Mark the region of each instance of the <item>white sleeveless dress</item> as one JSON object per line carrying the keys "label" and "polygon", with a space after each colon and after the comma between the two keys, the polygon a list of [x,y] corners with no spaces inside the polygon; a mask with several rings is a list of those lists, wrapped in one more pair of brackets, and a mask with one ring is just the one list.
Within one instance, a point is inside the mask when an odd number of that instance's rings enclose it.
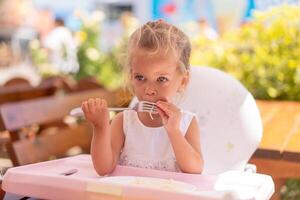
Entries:
{"label": "white sleeveless dress", "polygon": [[[169,140],[168,135],[163,126],[161,127],[148,127],[143,124],[139,119],[136,111],[131,110],[123,111],[123,129],[125,136],[124,146],[120,155],[119,164],[122,165],[152,169],[168,171],[180,172],[180,170],[176,163],[175,155],[171,144]],[[188,111],[182,111],[180,126],[181,134],[185,135],[192,120],[195,115],[196,118],[196,115]]]}

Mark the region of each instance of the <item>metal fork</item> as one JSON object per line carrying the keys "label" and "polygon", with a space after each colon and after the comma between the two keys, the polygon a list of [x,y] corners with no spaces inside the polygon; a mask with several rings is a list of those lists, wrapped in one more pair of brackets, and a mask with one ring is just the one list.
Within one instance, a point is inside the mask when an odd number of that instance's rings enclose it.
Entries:
{"label": "metal fork", "polygon": [[[138,112],[143,112],[156,113],[157,111],[157,107],[155,103],[153,102],[143,101],[139,101],[135,106],[131,108],[125,107],[109,107],[108,110],[111,111],[119,111],[130,110],[134,110]],[[70,115],[73,116],[77,117],[84,116],[84,114],[81,108],[82,107],[79,107],[75,108],[70,111]]]}

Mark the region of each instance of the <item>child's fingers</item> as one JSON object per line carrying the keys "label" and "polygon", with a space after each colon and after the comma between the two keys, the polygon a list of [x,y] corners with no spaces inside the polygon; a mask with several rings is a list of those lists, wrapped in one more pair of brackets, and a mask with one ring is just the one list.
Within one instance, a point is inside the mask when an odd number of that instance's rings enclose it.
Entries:
{"label": "child's fingers", "polygon": [[96,98],[95,103],[97,110],[100,110],[101,108],[101,99],[100,98]]}
{"label": "child's fingers", "polygon": [[103,110],[107,109],[107,104],[105,99],[97,98],[95,100],[95,111],[98,112],[105,111]]}
{"label": "child's fingers", "polygon": [[81,108],[85,114],[86,113],[89,112],[87,104],[87,101],[83,101],[81,107]]}
{"label": "child's fingers", "polygon": [[157,104],[157,106],[165,108],[168,108],[172,106],[172,104],[168,102],[163,101],[159,101],[155,104]]}
{"label": "child's fingers", "polygon": [[160,110],[158,108],[157,112],[161,118],[164,118],[164,113]]}
{"label": "child's fingers", "polygon": [[161,118],[167,118],[168,116],[162,109],[158,108],[157,111]]}
{"label": "child's fingers", "polygon": [[165,112],[168,116],[170,113],[170,107],[168,103],[166,102],[158,102],[157,104],[158,108],[162,110],[163,112],[164,110],[164,114]]}
{"label": "child's fingers", "polygon": [[159,109],[157,110],[159,111],[157,111],[162,120],[163,124],[166,124],[168,120],[168,116],[164,113],[165,112]]}
{"label": "child's fingers", "polygon": [[161,106],[168,109],[176,108],[177,107],[173,104],[169,102],[160,101],[156,103],[158,104],[156,105]]}
{"label": "child's fingers", "polygon": [[95,105],[96,101],[92,98],[91,98],[89,99],[88,100],[88,108],[90,112],[96,111],[95,110]]}
{"label": "child's fingers", "polygon": [[173,104],[168,102],[159,101],[157,104],[157,106],[163,110],[163,111],[169,115],[172,113],[179,113],[180,111],[180,109]]}
{"label": "child's fingers", "polygon": [[101,99],[101,102],[102,108],[106,108],[107,107],[107,103],[105,99]]}

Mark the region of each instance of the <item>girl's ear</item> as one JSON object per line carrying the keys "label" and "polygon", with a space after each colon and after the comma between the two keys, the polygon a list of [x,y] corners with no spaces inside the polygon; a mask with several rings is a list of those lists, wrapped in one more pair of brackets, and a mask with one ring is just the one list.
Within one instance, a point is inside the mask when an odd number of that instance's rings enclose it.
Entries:
{"label": "girl's ear", "polygon": [[181,82],[180,87],[179,85],[178,91],[179,93],[183,92],[186,88],[187,84],[188,85],[190,77],[190,73],[189,75],[190,72],[187,70],[188,71],[184,72]]}

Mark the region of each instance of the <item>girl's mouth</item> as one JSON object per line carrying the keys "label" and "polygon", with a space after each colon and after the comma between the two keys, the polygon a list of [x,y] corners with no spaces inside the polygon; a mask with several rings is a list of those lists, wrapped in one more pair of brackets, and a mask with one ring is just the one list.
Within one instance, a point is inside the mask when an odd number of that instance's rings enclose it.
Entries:
{"label": "girl's mouth", "polygon": [[162,99],[159,99],[155,102],[157,103],[159,101],[167,102],[169,101],[165,98],[160,98]]}

